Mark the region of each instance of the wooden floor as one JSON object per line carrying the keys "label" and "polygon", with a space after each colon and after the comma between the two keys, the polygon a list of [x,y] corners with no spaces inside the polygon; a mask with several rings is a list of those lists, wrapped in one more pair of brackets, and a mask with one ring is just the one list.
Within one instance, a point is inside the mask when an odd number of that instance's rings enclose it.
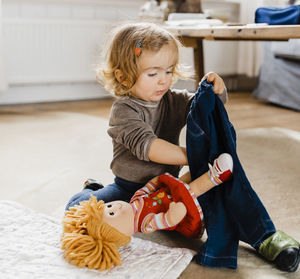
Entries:
{"label": "wooden floor", "polygon": [[[236,129],[264,127],[280,127],[300,131],[300,113],[296,111],[276,106],[264,101],[254,99],[250,93],[231,93],[229,96],[229,100],[226,106],[230,119]],[[21,105],[0,106],[0,121],[11,121],[16,116],[24,115],[37,116],[46,112],[51,112],[60,111],[81,113],[105,118],[109,117],[110,108],[114,100],[111,98],[107,99],[80,101],[48,103]]]}
{"label": "wooden floor", "polygon": [[[82,183],[88,177],[98,179],[106,185],[112,182],[114,177],[109,167],[112,152],[111,141],[107,133],[95,126],[106,122],[99,118],[108,118],[113,99],[7,106],[0,106],[0,175],[1,181],[4,186],[0,187],[0,195],[1,199],[14,201],[36,211],[53,217],[59,220],[63,217],[66,201],[82,188]],[[253,186],[274,218],[278,227],[297,239],[300,239],[299,202],[300,197],[299,184],[299,141],[285,137],[280,134],[269,131],[255,136],[249,132],[239,130],[239,157]],[[281,127],[300,131],[300,113],[295,111],[274,106],[264,102],[253,99],[250,94],[243,93],[239,94],[234,93],[229,95],[229,101],[226,106],[230,118],[236,129],[264,127]],[[245,243],[241,243],[237,270],[225,269],[210,269],[197,265],[195,261],[191,262],[181,275],[179,279],[229,279],[259,279],[282,278],[294,279],[299,278],[299,273],[286,275],[274,268],[259,257],[255,257],[253,252]],[[199,249],[202,243],[196,240],[192,241],[178,236],[170,237],[166,234],[143,235],[144,238],[165,245]],[[267,141],[265,133],[269,133]],[[281,135],[283,139],[279,140]]]}

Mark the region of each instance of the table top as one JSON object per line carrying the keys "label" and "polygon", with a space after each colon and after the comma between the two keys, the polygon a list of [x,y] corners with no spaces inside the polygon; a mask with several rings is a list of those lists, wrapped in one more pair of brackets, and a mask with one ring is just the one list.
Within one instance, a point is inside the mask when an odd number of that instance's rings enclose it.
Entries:
{"label": "table top", "polygon": [[164,27],[172,33],[177,36],[196,38],[211,40],[287,40],[293,38],[300,38],[300,25],[277,25],[255,24],[249,24],[245,25],[220,25],[214,26],[202,25],[194,26],[173,26],[165,25]]}

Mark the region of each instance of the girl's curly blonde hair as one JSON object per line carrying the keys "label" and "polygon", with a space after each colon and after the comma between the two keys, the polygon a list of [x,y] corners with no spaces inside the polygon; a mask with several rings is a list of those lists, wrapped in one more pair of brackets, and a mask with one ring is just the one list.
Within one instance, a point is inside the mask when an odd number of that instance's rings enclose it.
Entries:
{"label": "girl's curly blonde hair", "polygon": [[[179,78],[185,78],[179,69],[179,50],[180,42],[170,33],[168,31],[157,25],[149,23],[133,23],[123,25],[115,29],[113,33],[113,38],[107,50],[105,57],[105,66],[96,69],[97,75],[97,80],[104,85],[107,90],[114,93],[118,97],[125,95],[128,95],[131,89],[137,81],[139,75],[139,71],[137,62],[143,54],[139,56],[135,54],[135,49],[142,41],[142,50],[148,50],[156,52],[160,50],[165,45],[169,45],[173,47],[175,56],[173,71],[173,83]],[[115,73],[116,69],[122,71],[122,80],[117,80]]]}
{"label": "girl's curly blonde hair", "polygon": [[91,196],[89,200],[80,202],[80,204],[70,208],[65,214],[63,221],[63,232],[61,238],[62,247],[65,251],[65,259],[71,263],[80,267],[87,267],[92,269],[105,270],[122,263],[118,248],[125,245],[130,242],[131,238],[110,226],[102,220],[102,216],[104,208],[104,202],[102,201],[97,202],[96,196]]}

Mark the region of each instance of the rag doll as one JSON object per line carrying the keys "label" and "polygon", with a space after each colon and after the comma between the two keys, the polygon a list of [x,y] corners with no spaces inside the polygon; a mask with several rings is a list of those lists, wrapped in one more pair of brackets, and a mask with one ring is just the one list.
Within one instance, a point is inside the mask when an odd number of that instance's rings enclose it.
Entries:
{"label": "rag doll", "polygon": [[129,203],[122,201],[115,201],[107,203],[97,201],[96,197],[91,195],[90,199],[70,208],[65,214],[63,221],[62,247],[65,251],[65,257],[67,261],[80,267],[85,267],[102,270],[109,269],[122,263],[118,248],[129,243],[132,235],[138,232],[149,233],[159,230],[175,230],[188,237],[201,237],[204,230],[203,214],[196,197],[229,179],[232,173],[233,165],[231,155],[223,152],[214,162],[213,166],[209,165],[209,171],[191,182],[189,173],[185,174],[180,180],[167,173],[154,178],[134,194]]}

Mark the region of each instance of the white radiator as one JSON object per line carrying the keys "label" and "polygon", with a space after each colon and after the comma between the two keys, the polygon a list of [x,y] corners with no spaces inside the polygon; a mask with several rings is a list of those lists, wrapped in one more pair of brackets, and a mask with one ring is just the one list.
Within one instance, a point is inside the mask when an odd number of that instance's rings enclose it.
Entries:
{"label": "white radiator", "polygon": [[3,47],[2,30],[2,1],[0,0],[0,92],[6,90],[7,90],[7,86],[8,86],[7,82],[5,66],[3,51]]}
{"label": "white radiator", "polygon": [[9,85],[13,85],[55,83],[95,81],[95,65],[99,60],[100,51],[106,32],[109,27],[107,21],[97,20],[80,20],[68,19],[64,20],[54,19],[4,18],[2,27],[3,29],[3,45],[6,62],[7,77]]}

